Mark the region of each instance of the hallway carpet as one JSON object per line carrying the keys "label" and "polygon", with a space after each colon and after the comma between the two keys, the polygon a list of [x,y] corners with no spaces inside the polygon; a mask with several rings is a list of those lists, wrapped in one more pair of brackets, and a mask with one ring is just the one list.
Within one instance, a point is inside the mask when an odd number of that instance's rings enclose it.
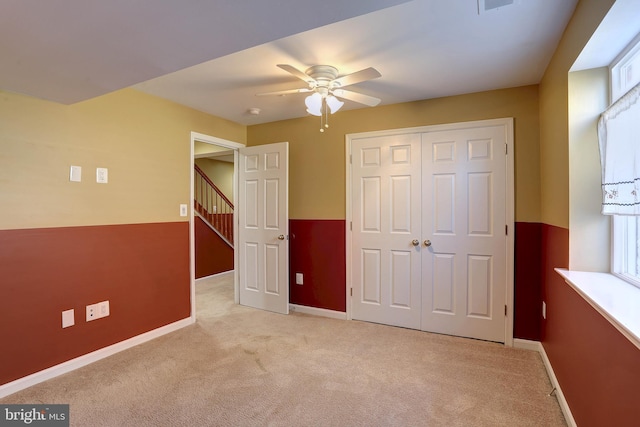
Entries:
{"label": "hallway carpet", "polygon": [[363,322],[330,319],[294,313],[286,316],[235,305],[233,301],[233,274],[228,274],[197,282],[197,323],[2,399],[0,403],[69,403],[72,426],[458,426],[566,426],[555,396],[548,396],[552,388],[539,354],[492,343],[440,335]]}

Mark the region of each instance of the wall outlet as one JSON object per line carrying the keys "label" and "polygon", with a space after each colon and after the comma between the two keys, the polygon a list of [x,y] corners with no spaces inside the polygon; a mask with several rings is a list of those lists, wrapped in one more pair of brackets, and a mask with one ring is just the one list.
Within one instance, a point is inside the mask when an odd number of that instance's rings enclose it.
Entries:
{"label": "wall outlet", "polygon": [[544,300],[542,303],[542,315],[543,319],[546,319],[546,303]]}
{"label": "wall outlet", "polygon": [[87,305],[86,308],[86,321],[88,322],[97,319],[97,308],[95,304],[93,305]]}
{"label": "wall outlet", "polygon": [[109,316],[109,301],[104,301],[97,304],[98,306],[98,315],[100,318]]}
{"label": "wall outlet", "polygon": [[110,315],[109,300],[101,302],[95,304],[87,305],[86,308],[86,320],[87,322],[101,318],[106,317]]}
{"label": "wall outlet", "polygon": [[301,285],[303,285],[303,274],[301,273],[296,273],[296,284]]}

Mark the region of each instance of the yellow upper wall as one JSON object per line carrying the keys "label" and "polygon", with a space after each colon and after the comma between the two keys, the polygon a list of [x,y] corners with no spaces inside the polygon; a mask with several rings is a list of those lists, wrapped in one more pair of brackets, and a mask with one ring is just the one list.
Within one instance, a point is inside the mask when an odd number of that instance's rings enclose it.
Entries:
{"label": "yellow upper wall", "polygon": [[[515,117],[516,220],[569,227],[568,124],[568,71],[615,0],[580,0],[539,86],[530,86],[342,112],[331,117],[331,128],[323,134],[318,132],[319,118],[309,117],[247,127],[218,118],[130,89],[120,91],[69,106],[0,91],[0,204],[3,208],[0,218],[0,229],[152,222],[184,220],[178,216],[178,204],[189,203],[189,135],[193,131],[251,145],[282,141],[290,142],[290,217],[302,219],[345,219],[345,135],[351,133],[506,117]],[[95,184],[95,167],[109,168],[109,184]],[[70,165],[83,166],[83,182],[69,183]]]}
{"label": "yellow upper wall", "polygon": [[[529,86],[377,107],[340,112],[330,117],[330,128],[324,133],[319,132],[319,117],[308,117],[252,126],[247,128],[247,144],[251,146],[284,141],[288,141],[290,157],[289,212],[291,219],[346,219],[345,189],[346,181],[345,135],[353,133],[509,117],[514,117],[515,133],[515,156],[516,220],[526,222],[540,222],[539,152],[538,85]],[[301,108],[304,108],[303,98],[300,98]]]}
{"label": "yellow upper wall", "polygon": [[541,218],[544,223],[569,229],[569,129],[568,98],[569,94],[568,75],[570,69],[580,53],[614,2],[614,0],[580,0],[546,71],[540,85],[540,140]]}
{"label": "yellow upper wall", "polygon": [[[152,96],[131,89],[127,89],[69,106],[11,93],[0,92],[0,207],[0,229],[8,229],[178,221],[187,220],[179,216],[179,204],[189,204],[190,168],[190,132],[194,131],[242,143],[246,141],[246,127]],[[69,182],[70,165],[82,166],[82,183]],[[96,184],[96,167],[108,168],[109,184]]]}

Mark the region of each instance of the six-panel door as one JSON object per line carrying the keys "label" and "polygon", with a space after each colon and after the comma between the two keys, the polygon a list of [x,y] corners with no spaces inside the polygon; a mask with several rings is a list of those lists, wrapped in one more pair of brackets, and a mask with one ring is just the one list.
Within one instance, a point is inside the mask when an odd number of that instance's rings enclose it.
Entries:
{"label": "six-panel door", "polygon": [[276,143],[240,149],[239,194],[243,210],[239,212],[239,262],[240,304],[276,312],[287,314],[289,306],[288,253],[288,206],[287,201],[288,183],[288,143]]}
{"label": "six-panel door", "polygon": [[505,341],[506,259],[506,182],[505,126],[495,125],[427,132],[361,138],[352,140],[352,318],[436,332],[501,342]]}
{"label": "six-panel door", "polygon": [[505,133],[503,125],[426,133],[422,134],[422,228],[423,238],[432,243],[424,250],[422,260],[422,330],[501,342],[505,340],[506,249]]}
{"label": "six-panel door", "polygon": [[357,304],[353,304],[352,318],[411,328],[420,328],[421,285],[420,280],[420,247],[412,242],[420,237],[420,181],[421,143],[419,134],[357,139],[352,143],[353,215],[353,297]]}

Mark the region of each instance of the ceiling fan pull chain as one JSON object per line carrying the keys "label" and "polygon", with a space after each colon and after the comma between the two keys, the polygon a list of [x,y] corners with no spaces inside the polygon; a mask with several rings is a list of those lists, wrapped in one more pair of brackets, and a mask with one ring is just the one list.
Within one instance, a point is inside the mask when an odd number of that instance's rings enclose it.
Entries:
{"label": "ceiling fan pull chain", "polygon": [[329,116],[328,105],[325,97],[324,102],[324,108],[325,122],[324,126],[325,128],[329,128],[328,120]]}
{"label": "ceiling fan pull chain", "polygon": [[326,106],[326,102],[324,96],[321,100],[320,113],[321,122],[320,129],[321,134],[325,131],[325,127],[328,127],[327,120],[328,120]]}

